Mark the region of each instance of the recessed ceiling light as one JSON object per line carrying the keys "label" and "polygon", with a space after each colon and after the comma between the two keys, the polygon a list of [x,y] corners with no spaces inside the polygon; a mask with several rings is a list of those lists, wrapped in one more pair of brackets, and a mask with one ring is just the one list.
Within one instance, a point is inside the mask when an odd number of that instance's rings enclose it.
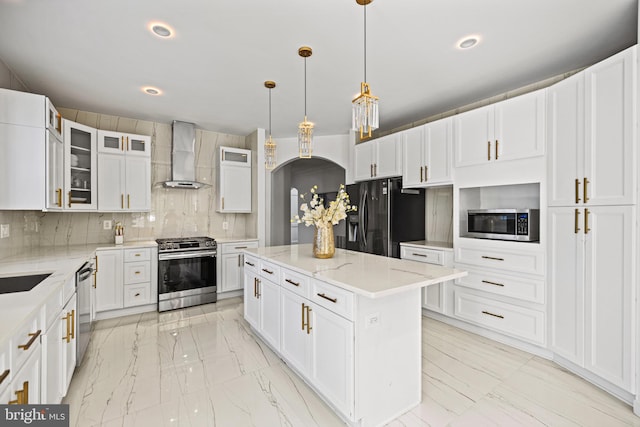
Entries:
{"label": "recessed ceiling light", "polygon": [[479,37],[477,36],[468,36],[459,41],[457,45],[459,49],[466,49],[476,46],[479,41]]}
{"label": "recessed ceiling light", "polygon": [[154,87],[145,87],[141,89],[146,93],[150,95],[161,95],[162,93],[162,91]]}
{"label": "recessed ceiling light", "polygon": [[172,28],[167,25],[163,23],[154,22],[149,25],[149,29],[156,35],[163,38],[169,38],[173,36],[174,32]]}

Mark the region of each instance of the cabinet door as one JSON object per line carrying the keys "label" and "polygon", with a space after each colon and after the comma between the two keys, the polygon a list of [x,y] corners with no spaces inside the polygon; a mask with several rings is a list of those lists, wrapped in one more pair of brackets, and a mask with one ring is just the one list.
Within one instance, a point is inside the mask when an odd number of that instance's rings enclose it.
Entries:
{"label": "cabinet door", "polygon": [[451,155],[452,123],[452,119],[444,119],[426,125],[425,130],[425,136],[424,161],[425,163],[424,180],[426,184],[440,184],[452,182],[452,160]]}
{"label": "cabinet door", "polygon": [[242,289],[242,283],[240,279],[242,272],[242,254],[238,253],[233,253],[231,254],[223,254],[221,257],[221,279],[219,292],[225,292],[235,290]]}
{"label": "cabinet door", "polygon": [[151,155],[151,139],[149,136],[130,134],[125,134],[126,142],[126,150],[127,156],[150,157]]}
{"label": "cabinet door", "polygon": [[276,351],[280,351],[280,286],[265,279],[260,279],[259,284],[259,297],[261,306],[260,311],[260,331],[265,339]]}
{"label": "cabinet door", "polygon": [[[42,356],[41,401],[46,404],[59,404],[64,396],[63,387],[64,380],[63,377],[64,363],[62,358],[63,346],[67,345],[65,338],[68,336],[67,325],[71,325],[67,321],[66,313],[64,310],[53,323],[46,333],[42,335],[41,343],[42,345]],[[6,402],[0,402],[5,404]]]}
{"label": "cabinet door", "polygon": [[424,180],[424,167],[426,163],[423,154],[425,126],[420,126],[408,130],[402,133],[403,145],[403,187],[416,187],[423,186]]}
{"label": "cabinet door", "polygon": [[46,167],[46,174],[47,178],[46,189],[47,194],[46,207],[49,210],[63,210],[62,195],[64,188],[64,146],[62,140],[57,138],[52,130],[45,133],[47,138]]}
{"label": "cabinet door", "polygon": [[484,107],[457,115],[453,118],[454,134],[455,166],[460,167],[482,164],[494,159],[493,150],[494,145],[493,138],[493,111],[494,105]]}
{"label": "cabinet door", "polygon": [[312,358],[311,381],[326,398],[339,410],[350,417],[353,415],[354,405],[354,328],[353,323],[324,308],[314,304],[310,311],[310,319]]}
{"label": "cabinet door", "polygon": [[444,313],[445,307],[445,300],[444,302],[445,295],[444,282],[439,284],[427,286],[423,288],[423,307],[430,310],[441,313]]}
{"label": "cabinet door", "polygon": [[[40,380],[41,376],[41,349],[38,343],[38,348],[36,348],[16,375],[13,375],[11,386],[10,403],[35,404],[40,404],[41,400]],[[15,402],[20,399],[22,402]]]}
{"label": "cabinet door", "polygon": [[586,107],[585,158],[584,177],[588,180],[587,189],[588,203],[602,205],[630,204],[635,203],[636,173],[634,147],[634,138],[636,122],[636,92],[635,88],[636,62],[636,47],[624,51],[586,70]]}
{"label": "cabinet door", "polygon": [[[550,87],[548,91],[547,103],[549,156],[548,161],[548,206],[570,206],[582,201],[581,185],[583,176],[584,140],[584,73],[579,73]],[[579,179],[578,184],[575,179]]]}
{"label": "cabinet door", "polygon": [[151,174],[150,170],[151,164],[150,157],[134,156],[127,154],[125,164],[125,186],[126,192],[124,204],[126,210],[135,211],[148,211],[151,207],[151,185],[150,178]]}
{"label": "cabinet door", "polygon": [[97,203],[96,191],[97,187],[97,156],[96,129],[70,121],[64,120],[65,167],[65,186],[64,203],[65,209],[76,210],[97,210]]}
{"label": "cabinet door", "polygon": [[101,211],[113,212],[111,211],[120,211],[126,209],[125,182],[126,177],[125,166],[125,156],[118,154],[100,153],[98,156],[98,209]]}
{"label": "cabinet door", "polygon": [[123,258],[121,250],[109,250],[105,251],[98,251],[96,255],[96,265],[95,302],[95,308],[96,312],[123,308]]}
{"label": "cabinet door", "polygon": [[244,278],[244,316],[247,321],[254,329],[259,330],[260,320],[260,301],[258,298],[258,284],[257,282],[258,278],[256,274],[250,271],[245,271]]}
{"label": "cabinet door", "polygon": [[306,329],[305,324],[307,314],[305,308],[308,304],[307,300],[285,289],[281,289],[281,340],[280,351],[282,356],[287,363],[304,375],[308,374],[310,363],[310,342],[309,335]]}
{"label": "cabinet door", "polygon": [[585,268],[585,333],[585,367],[605,379],[629,392],[633,391],[635,372],[634,322],[635,251],[634,244],[636,213],[633,207],[618,206],[604,207],[589,208],[587,217],[590,230],[586,235]]}
{"label": "cabinet door", "polygon": [[373,178],[374,148],[376,143],[374,140],[369,142],[357,144],[354,151],[355,155],[355,165],[354,163],[355,170],[354,179],[355,181],[368,180]]}
{"label": "cabinet door", "polygon": [[[76,365],[77,355],[76,351],[77,347],[78,327],[77,297],[75,293],[74,294],[65,307],[62,312],[66,316],[70,316],[71,320],[69,326],[70,338],[67,342],[65,338],[62,348],[62,362],[61,366],[62,376],[62,396],[66,396]],[[65,333],[66,331],[66,324],[65,326]]]}
{"label": "cabinet door", "polygon": [[584,256],[583,209],[578,209],[576,214],[576,208],[550,208],[549,213],[549,249],[548,254],[549,266],[550,310],[551,323],[550,346],[555,353],[583,367],[584,348]]}
{"label": "cabinet door", "polygon": [[545,90],[539,91],[516,97],[494,104],[495,108],[494,127],[494,137],[493,160],[505,160],[520,159],[543,155],[545,139]]}
{"label": "cabinet door", "polygon": [[220,185],[221,187],[219,211],[224,212],[248,213],[251,212],[251,168],[249,167],[225,164],[221,166],[220,175]]}
{"label": "cabinet door", "polygon": [[378,139],[375,142],[374,166],[373,170],[374,178],[382,178],[400,176],[402,175],[402,145],[400,140],[399,133]]}
{"label": "cabinet door", "polygon": [[97,130],[97,144],[98,152],[103,153],[108,153],[115,154],[124,155],[126,150],[126,135],[120,132],[109,131],[103,130]]}

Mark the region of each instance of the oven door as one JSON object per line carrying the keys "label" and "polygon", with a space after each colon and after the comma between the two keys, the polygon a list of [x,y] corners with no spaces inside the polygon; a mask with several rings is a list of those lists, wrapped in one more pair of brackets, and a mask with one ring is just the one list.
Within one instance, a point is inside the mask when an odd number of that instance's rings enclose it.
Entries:
{"label": "oven door", "polygon": [[158,295],[159,301],[188,297],[196,295],[216,292],[216,251],[194,251],[192,252],[185,252],[165,254],[160,254],[158,265]]}

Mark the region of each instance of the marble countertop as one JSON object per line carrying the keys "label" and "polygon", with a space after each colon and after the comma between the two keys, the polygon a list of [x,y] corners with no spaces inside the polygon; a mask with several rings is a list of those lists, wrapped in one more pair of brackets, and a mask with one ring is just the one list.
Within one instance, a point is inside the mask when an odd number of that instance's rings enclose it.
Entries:
{"label": "marble countertop", "polygon": [[29,291],[6,294],[0,294],[0,343],[12,336],[15,330],[29,317],[39,310],[43,303],[56,291],[75,275],[76,271],[87,261],[92,257],[97,249],[107,249],[145,247],[156,247],[155,241],[140,241],[138,242],[128,242],[121,245],[105,244],[41,247],[24,250],[19,253],[0,260],[0,277],[7,277],[50,273],[50,276]]}
{"label": "marble countertop", "polygon": [[228,238],[224,237],[226,238],[217,238],[215,239],[218,244],[233,243],[245,242],[250,241],[258,241],[258,238]]}
{"label": "marble countertop", "polygon": [[453,251],[453,244],[449,242],[431,241],[423,240],[418,241],[400,242],[400,246],[407,246],[411,247],[433,249],[442,250]]}
{"label": "marble countertop", "polygon": [[312,244],[280,246],[245,249],[245,252],[268,260],[281,266],[313,277],[357,294],[372,298],[378,298],[466,276],[466,271],[429,264],[374,255],[340,249],[336,249],[334,257],[329,259],[319,259],[312,256]]}

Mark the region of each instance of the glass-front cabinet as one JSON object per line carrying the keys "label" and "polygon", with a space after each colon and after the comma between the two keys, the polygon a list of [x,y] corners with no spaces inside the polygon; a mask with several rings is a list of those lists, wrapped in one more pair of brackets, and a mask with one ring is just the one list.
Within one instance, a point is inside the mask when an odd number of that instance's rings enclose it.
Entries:
{"label": "glass-front cabinet", "polygon": [[65,169],[65,181],[64,208],[70,210],[97,210],[96,184],[97,178],[97,169],[96,154],[97,144],[96,129],[85,125],[66,120],[64,120]]}
{"label": "glass-front cabinet", "polygon": [[98,151],[101,153],[122,154],[146,157],[150,157],[150,137],[146,136],[119,132],[112,131],[100,130],[98,133]]}

